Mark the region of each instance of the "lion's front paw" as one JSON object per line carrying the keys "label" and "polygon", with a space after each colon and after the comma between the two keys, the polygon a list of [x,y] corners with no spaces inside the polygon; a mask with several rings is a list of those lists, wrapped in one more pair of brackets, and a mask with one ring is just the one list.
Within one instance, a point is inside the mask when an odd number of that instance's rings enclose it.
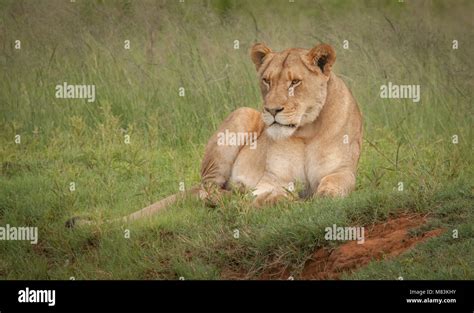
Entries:
{"label": "lion's front paw", "polygon": [[346,194],[344,190],[338,186],[333,184],[323,184],[318,187],[316,195],[322,197],[342,197],[346,196]]}
{"label": "lion's front paw", "polygon": [[287,198],[287,194],[283,192],[279,192],[275,190],[273,190],[271,191],[264,192],[260,194],[253,200],[252,205],[255,207],[260,207],[270,205],[272,205],[283,199]]}

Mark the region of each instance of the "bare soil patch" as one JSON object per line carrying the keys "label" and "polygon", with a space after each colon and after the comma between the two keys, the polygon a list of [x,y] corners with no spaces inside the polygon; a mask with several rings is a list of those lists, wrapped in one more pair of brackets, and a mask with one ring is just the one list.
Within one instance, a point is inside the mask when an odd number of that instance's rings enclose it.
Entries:
{"label": "bare soil patch", "polygon": [[300,279],[338,279],[342,273],[349,272],[354,270],[367,264],[372,260],[378,260],[395,257],[399,255],[421,242],[432,237],[438,236],[445,230],[441,229],[436,229],[414,236],[409,233],[410,229],[417,228],[423,225],[427,222],[426,216],[415,214],[401,216],[366,228],[365,237],[365,241],[362,245],[354,241],[345,243],[332,250],[325,248],[318,249],[306,263]]}
{"label": "bare soil patch", "polygon": [[[413,247],[417,244],[430,238],[438,236],[444,232],[444,229],[436,229],[421,233],[411,234],[410,230],[418,228],[427,223],[427,216],[418,214],[403,214],[403,215],[393,218],[381,223],[365,227],[365,243],[359,244],[355,241],[346,242],[333,249],[329,248],[321,248],[315,251],[310,258],[305,264],[301,274],[294,279],[310,279],[314,280],[335,279],[339,279],[343,273],[351,272],[366,265],[373,260],[381,260],[395,257],[399,255]],[[266,270],[257,278],[262,280],[277,279],[287,279],[290,277],[291,269],[277,262],[273,264],[269,264]],[[223,272],[223,279],[252,279],[251,275],[242,271],[231,270]]]}

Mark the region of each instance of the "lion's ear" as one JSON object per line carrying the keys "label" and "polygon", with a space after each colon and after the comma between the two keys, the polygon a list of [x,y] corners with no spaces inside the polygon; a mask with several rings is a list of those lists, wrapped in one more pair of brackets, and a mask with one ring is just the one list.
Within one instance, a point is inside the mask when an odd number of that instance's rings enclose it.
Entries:
{"label": "lion's ear", "polygon": [[272,52],[272,50],[264,44],[262,43],[255,43],[251,49],[250,55],[252,60],[256,67],[257,71],[263,63],[265,58],[268,54]]}
{"label": "lion's ear", "polygon": [[318,67],[324,75],[329,76],[332,66],[335,62],[336,58],[336,54],[334,48],[327,44],[319,44],[310,50],[308,54],[308,60],[312,66]]}

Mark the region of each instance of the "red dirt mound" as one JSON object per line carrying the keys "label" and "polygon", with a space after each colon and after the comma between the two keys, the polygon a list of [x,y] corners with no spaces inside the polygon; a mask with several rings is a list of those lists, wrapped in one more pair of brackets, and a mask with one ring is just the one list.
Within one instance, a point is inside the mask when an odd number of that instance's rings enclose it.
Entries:
{"label": "red dirt mound", "polygon": [[421,226],[426,223],[426,216],[412,214],[410,215],[404,215],[370,227],[366,227],[365,236],[365,243],[359,244],[355,241],[348,242],[332,250],[326,248],[322,248],[314,252],[310,260],[306,262],[300,278],[303,279],[338,279],[342,273],[352,271],[367,264],[373,259],[377,260],[394,257],[409,249],[418,243],[432,237],[440,235],[444,230],[442,229],[436,229],[417,236],[410,236],[409,230]]}
{"label": "red dirt mound", "polygon": [[[355,241],[351,241],[343,244],[334,249],[324,248],[316,250],[305,264],[301,275],[295,276],[295,279],[314,279],[318,280],[327,279],[338,279],[344,272],[350,272],[367,264],[372,260],[380,260],[397,256],[419,243],[429,238],[438,236],[445,231],[442,229],[437,229],[416,235],[412,235],[408,232],[427,223],[427,217],[419,214],[405,214],[395,218],[390,219],[385,222],[365,227],[365,240],[363,244],[359,244]],[[290,278],[291,273],[291,269],[277,261],[267,265],[266,269],[257,279],[269,280],[280,279],[286,280]],[[244,271],[234,270],[228,269],[222,273],[222,279],[256,279],[253,275]]]}

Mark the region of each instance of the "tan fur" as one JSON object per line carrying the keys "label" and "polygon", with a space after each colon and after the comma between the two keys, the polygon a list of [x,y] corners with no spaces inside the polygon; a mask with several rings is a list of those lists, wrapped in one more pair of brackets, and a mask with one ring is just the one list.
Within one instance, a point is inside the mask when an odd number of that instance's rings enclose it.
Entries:
{"label": "tan fur", "polygon": [[[252,192],[255,196],[254,205],[259,206],[275,202],[290,195],[287,191],[292,183],[301,183],[305,185],[304,196],[347,196],[355,187],[357,166],[361,150],[362,132],[362,116],[355,100],[343,81],[332,72],[332,67],[336,59],[335,51],[330,45],[323,44],[310,49],[290,49],[280,52],[274,52],[264,44],[259,43],[254,45],[251,51],[251,58],[255,65],[260,81],[260,87],[264,102],[262,112],[249,108],[240,108],[232,112],[210,139],[206,147],[201,168],[201,186],[191,189],[189,193],[197,195],[211,204],[216,202],[216,193],[234,188],[244,189]],[[223,145],[218,143],[218,135],[226,131],[233,133],[253,133],[258,136],[256,149],[251,149],[251,145]],[[151,216],[177,200],[178,195],[173,195],[119,220],[128,221]],[[69,224],[74,225],[75,220],[71,220]]]}
{"label": "tan fur", "polygon": [[[302,183],[306,186],[305,196],[317,195],[324,196],[346,196],[354,189],[357,166],[361,150],[362,130],[362,117],[355,100],[343,81],[331,71],[336,58],[334,49],[328,45],[319,45],[310,50],[300,49],[290,49],[280,52],[274,52],[263,44],[259,43],[252,48],[251,57],[257,69],[264,103],[262,112],[247,108],[235,111],[220,127],[218,132],[228,129],[241,132],[258,130],[259,135],[255,151],[248,146],[238,147],[216,146],[212,138],[205,151],[202,173],[203,183],[212,183],[229,188],[237,186],[252,190],[256,197],[254,202],[257,206],[274,202],[283,197],[289,196],[287,190],[291,184]],[[213,175],[209,175],[207,164],[216,164],[212,171]],[[275,121],[281,124],[295,126],[291,127],[272,124]],[[295,81],[295,88],[290,84]],[[289,94],[293,87],[293,95]]]}

